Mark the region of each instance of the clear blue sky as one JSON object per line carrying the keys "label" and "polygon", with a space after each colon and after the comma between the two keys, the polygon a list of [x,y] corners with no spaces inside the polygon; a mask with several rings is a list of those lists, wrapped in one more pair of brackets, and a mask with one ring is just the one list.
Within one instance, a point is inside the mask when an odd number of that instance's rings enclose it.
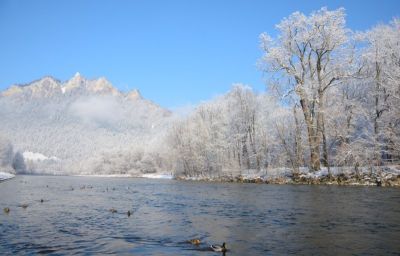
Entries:
{"label": "clear blue sky", "polygon": [[298,10],[307,14],[324,6],[330,9],[344,7],[347,11],[347,23],[350,28],[357,30],[363,30],[381,22],[388,22],[391,18],[400,16],[400,0],[359,1],[283,1],[222,0],[172,1],[134,0],[130,1],[40,0],[34,1],[0,0],[0,91],[15,83],[26,83],[47,75],[53,76],[63,81],[68,79],[78,71],[87,78],[106,77],[123,92],[137,87],[145,97],[171,109],[188,104],[196,104],[229,90],[231,84],[239,82],[251,85],[257,91],[264,91],[263,75],[255,66],[261,55],[258,37],[261,32],[275,33],[274,26],[283,18]]}

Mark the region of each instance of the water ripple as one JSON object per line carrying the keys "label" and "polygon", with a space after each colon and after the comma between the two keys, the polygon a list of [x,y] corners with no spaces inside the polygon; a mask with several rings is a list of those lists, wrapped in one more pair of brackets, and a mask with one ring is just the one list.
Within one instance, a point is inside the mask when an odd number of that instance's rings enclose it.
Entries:
{"label": "water ripple", "polygon": [[[392,188],[374,188],[311,186],[279,186],[271,185],[183,182],[159,180],[77,177],[18,176],[13,180],[0,184],[0,207],[10,207],[10,214],[0,213],[0,254],[59,254],[186,255],[221,255],[210,252],[209,244],[227,242],[228,255],[288,255],[292,254],[311,255],[341,255],[345,254],[382,255],[398,254],[400,250],[398,239],[400,235],[400,207],[397,200],[400,196],[400,190]],[[203,242],[198,246],[190,244],[187,239],[199,239]],[[22,203],[29,203],[28,208],[17,207]]]}

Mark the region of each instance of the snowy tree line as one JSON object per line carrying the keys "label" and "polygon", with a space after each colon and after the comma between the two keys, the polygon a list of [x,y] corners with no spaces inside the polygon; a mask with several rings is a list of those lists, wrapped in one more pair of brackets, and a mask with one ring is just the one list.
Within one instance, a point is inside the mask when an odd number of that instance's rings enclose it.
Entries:
{"label": "snowy tree line", "polygon": [[394,19],[388,24],[382,24],[364,32],[353,32],[345,26],[345,9],[339,9],[332,11],[323,8],[307,16],[297,11],[276,26],[279,34],[275,39],[266,34],[260,36],[262,49],[264,53],[260,62],[260,68],[268,74],[268,94],[255,94],[249,87],[237,85],[228,94],[212,101],[201,105],[186,119],[174,125],[169,138],[176,160],[175,170],[180,174],[191,176],[196,175],[210,175],[225,173],[239,173],[243,170],[282,167],[290,167],[296,174],[303,165],[313,171],[319,170],[323,167],[346,166],[357,168],[361,166],[378,167],[386,164],[399,163],[400,153],[400,19]]}

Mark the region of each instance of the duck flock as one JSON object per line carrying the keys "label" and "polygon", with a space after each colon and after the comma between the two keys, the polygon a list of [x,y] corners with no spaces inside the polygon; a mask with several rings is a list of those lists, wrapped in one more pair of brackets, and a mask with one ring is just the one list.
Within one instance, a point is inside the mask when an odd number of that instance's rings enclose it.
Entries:
{"label": "duck flock", "polygon": [[[224,254],[229,250],[226,248],[226,244],[224,241],[221,246],[220,244],[215,244],[209,245],[205,247],[201,247],[204,243],[198,238],[194,238],[186,241],[183,243],[191,244],[189,245],[195,246],[195,249],[203,251],[207,251],[219,252]],[[80,190],[88,189],[92,189],[94,187],[90,185],[81,185],[83,186],[79,186]],[[27,209],[30,205],[27,203],[22,203],[17,206],[18,207],[23,209]],[[6,215],[10,215],[11,211],[10,207],[5,207],[4,206],[3,211]],[[109,209],[110,214],[115,214],[119,212],[119,211],[113,207]],[[129,210],[127,211],[120,211],[120,212],[124,212],[129,218],[132,214],[133,216],[133,211]],[[37,201],[42,204],[50,200],[48,200],[41,198],[41,199]],[[70,187],[70,191],[74,191],[74,187]],[[102,192],[104,192],[109,191],[108,186],[105,191]],[[110,190],[115,190],[114,186]],[[46,185],[47,189],[50,186]]]}

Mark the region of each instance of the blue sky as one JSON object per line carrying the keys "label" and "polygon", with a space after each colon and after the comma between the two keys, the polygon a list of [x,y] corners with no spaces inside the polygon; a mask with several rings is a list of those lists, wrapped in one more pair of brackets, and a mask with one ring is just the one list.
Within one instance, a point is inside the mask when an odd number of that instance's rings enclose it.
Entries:
{"label": "blue sky", "polygon": [[136,88],[140,90],[143,96],[163,106],[171,109],[190,104],[196,104],[229,90],[232,84],[240,82],[251,86],[257,91],[265,90],[262,74],[255,65],[261,54],[258,37],[261,32],[275,34],[274,25],[296,10],[307,14],[324,6],[333,9],[343,6],[347,11],[347,23],[349,28],[356,30],[363,30],[381,22],[388,22],[394,17],[400,17],[400,0],[360,1],[270,1],[236,0],[162,1],[145,0],[119,1],[76,1],[72,0],[64,1],[39,0],[35,1],[7,0],[0,0],[0,91],[15,83],[26,83],[47,75],[53,76],[63,81],[71,77],[78,71],[87,78],[106,77],[120,90],[125,91]]}

